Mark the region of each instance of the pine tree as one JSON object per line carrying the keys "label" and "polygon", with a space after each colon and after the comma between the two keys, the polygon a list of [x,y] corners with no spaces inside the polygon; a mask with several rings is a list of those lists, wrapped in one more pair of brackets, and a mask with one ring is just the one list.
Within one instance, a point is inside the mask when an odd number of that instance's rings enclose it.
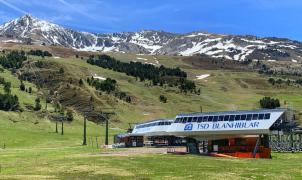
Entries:
{"label": "pine tree", "polygon": [[20,89],[21,91],[25,91],[26,88],[24,83],[22,82],[21,81]]}
{"label": "pine tree", "polygon": [[36,98],[35,101],[35,106],[34,110],[37,111],[41,110],[42,107],[40,103],[40,98]]}

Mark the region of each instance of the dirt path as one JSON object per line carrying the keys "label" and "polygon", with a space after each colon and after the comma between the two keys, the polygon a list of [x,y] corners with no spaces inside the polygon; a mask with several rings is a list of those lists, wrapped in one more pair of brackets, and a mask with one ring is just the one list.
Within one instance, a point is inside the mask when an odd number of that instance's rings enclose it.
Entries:
{"label": "dirt path", "polygon": [[167,152],[167,148],[126,148],[122,149],[117,149],[120,151],[114,151],[102,152],[93,154],[85,155],[88,156],[133,156],[137,155],[154,154],[166,154]]}

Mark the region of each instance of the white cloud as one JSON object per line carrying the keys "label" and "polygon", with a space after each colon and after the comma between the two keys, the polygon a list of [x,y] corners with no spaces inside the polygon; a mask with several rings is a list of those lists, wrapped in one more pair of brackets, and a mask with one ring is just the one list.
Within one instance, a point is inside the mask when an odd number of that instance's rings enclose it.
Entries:
{"label": "white cloud", "polygon": [[5,0],[0,0],[0,4],[1,3],[10,8],[22,14],[26,14],[29,13],[24,10],[18,7],[13,4],[8,2]]}
{"label": "white cloud", "polygon": [[82,10],[84,9],[80,9],[72,4],[67,2],[68,1],[62,0],[57,0],[68,8],[74,11],[75,12],[76,12],[91,19],[95,19],[95,16],[92,16],[91,14],[84,11]]}

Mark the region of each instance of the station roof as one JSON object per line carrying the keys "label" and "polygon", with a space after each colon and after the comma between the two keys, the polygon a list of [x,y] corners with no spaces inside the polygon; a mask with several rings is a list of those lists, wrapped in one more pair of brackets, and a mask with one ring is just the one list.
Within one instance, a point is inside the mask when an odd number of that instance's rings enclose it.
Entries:
{"label": "station roof", "polygon": [[176,119],[153,119],[155,120],[150,120],[145,122],[139,123],[135,124],[137,125],[139,125],[146,124],[156,122],[172,122]]}
{"label": "station roof", "polygon": [[227,115],[232,114],[230,115],[242,114],[246,114],[267,113],[280,112],[284,112],[288,110],[283,108],[279,108],[277,109],[266,109],[250,110],[246,110],[230,111],[212,112],[200,112],[192,113],[182,114],[178,114],[177,117],[182,116],[188,117],[186,116],[212,116]]}

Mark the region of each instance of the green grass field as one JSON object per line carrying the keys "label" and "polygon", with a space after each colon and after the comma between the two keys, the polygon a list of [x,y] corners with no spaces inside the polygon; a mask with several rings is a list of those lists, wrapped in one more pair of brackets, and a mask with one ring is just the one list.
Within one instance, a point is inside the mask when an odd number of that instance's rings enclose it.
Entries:
{"label": "green grass field", "polygon": [[223,179],[302,179],[302,153],[292,154],[288,153],[282,154],[273,153],[273,159],[237,159],[219,158],[189,155],[150,154],[140,155],[118,156],[102,156],[106,150],[97,150],[89,147],[73,146],[72,147],[40,149],[9,149],[0,151],[0,158],[1,168],[0,179]]}

